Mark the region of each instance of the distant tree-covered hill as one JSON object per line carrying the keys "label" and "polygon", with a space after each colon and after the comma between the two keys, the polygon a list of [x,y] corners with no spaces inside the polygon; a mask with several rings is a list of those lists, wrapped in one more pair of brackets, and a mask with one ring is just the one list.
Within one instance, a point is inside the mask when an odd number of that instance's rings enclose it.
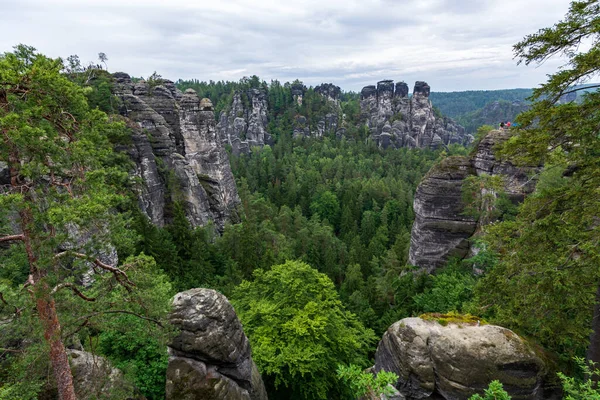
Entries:
{"label": "distant tree-covered hill", "polygon": [[508,89],[504,90],[487,90],[471,91],[449,92],[431,92],[430,97],[433,104],[445,115],[454,118],[473,112],[484,107],[489,103],[497,101],[516,102],[525,102],[528,97],[532,95],[532,89]]}

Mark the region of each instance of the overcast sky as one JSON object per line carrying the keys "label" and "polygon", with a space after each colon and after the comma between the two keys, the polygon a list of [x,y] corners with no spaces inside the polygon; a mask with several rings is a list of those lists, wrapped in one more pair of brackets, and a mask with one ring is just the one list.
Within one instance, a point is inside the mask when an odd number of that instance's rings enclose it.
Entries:
{"label": "overcast sky", "polygon": [[255,74],[268,81],[275,79],[289,81],[298,78],[308,85],[331,82],[347,90],[357,90],[383,79],[405,80],[411,88],[415,80],[426,80],[434,91],[533,87],[544,81],[547,74],[555,71],[560,62],[549,62],[540,67],[517,65],[512,55],[512,45],[528,34],[553,24],[563,17],[568,10],[569,0],[230,0],[0,0],[0,52],[9,51],[18,43],[32,45],[44,54],[55,57],[77,54],[84,61],[96,60],[98,52],[107,53],[110,72],[124,71],[134,76],[148,76],[154,71],[169,79],[232,80]]}

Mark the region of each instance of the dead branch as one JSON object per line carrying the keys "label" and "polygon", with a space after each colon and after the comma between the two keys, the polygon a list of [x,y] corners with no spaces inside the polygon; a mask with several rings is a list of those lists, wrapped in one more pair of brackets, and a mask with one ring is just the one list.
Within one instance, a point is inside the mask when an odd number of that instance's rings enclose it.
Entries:
{"label": "dead branch", "polygon": [[122,270],[116,267],[111,266],[94,257],[81,253],[69,251],[64,252],[58,253],[53,257],[56,259],[64,256],[69,255],[86,260],[92,263],[96,266],[102,269],[110,272],[114,274],[115,278],[128,290],[132,287],[136,286],[128,277],[126,273]]}
{"label": "dead branch", "polygon": [[71,283],[61,283],[53,288],[50,294],[54,294],[58,291],[64,288],[70,288],[73,292],[74,294],[83,299],[87,301],[92,302],[96,301],[96,298],[92,298],[85,295],[79,290],[75,284]]}
{"label": "dead branch", "polygon": [[24,241],[24,235],[22,234],[18,234],[16,235],[10,235],[2,237],[0,237],[0,242],[13,241]]}

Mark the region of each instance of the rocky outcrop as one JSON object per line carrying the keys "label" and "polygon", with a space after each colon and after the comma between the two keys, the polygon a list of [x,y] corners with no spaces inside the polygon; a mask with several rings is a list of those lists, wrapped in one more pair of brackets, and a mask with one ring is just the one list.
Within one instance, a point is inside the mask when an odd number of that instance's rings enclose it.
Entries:
{"label": "rocky outcrop", "polygon": [[480,222],[471,216],[465,215],[465,205],[462,199],[462,187],[467,176],[494,175],[501,176],[504,182],[504,191],[513,202],[517,203],[523,201],[524,197],[535,189],[536,180],[531,177],[540,170],[538,166],[518,167],[507,161],[497,159],[495,148],[509,137],[509,132],[495,130],[486,135],[477,146],[475,152],[469,157],[449,157],[433,167],[423,179],[417,189],[414,200],[415,219],[412,229],[408,262],[430,273],[446,264],[450,257],[464,258],[470,251],[470,239],[476,231]]}
{"label": "rocky outcrop", "polygon": [[233,154],[238,155],[244,153],[249,153],[252,146],[257,146],[261,147],[267,144],[272,145],[273,141],[271,136],[267,131],[268,117],[268,109],[267,94],[264,89],[258,89],[254,88],[243,92],[239,91],[234,94],[232,103],[226,111],[222,112],[217,127],[218,135],[222,143],[231,146]]}
{"label": "rocky outcrop", "polygon": [[125,380],[121,371],[112,367],[108,361],[102,357],[83,351],[69,349],[68,351],[75,390],[78,399],[122,399],[133,398],[134,392],[134,386]]}
{"label": "rocky outcrop", "polygon": [[182,94],[171,81],[163,81],[157,85],[151,85],[141,80],[134,84],[126,73],[115,73],[114,93],[122,100],[121,114],[127,118],[131,129],[133,146],[129,149],[130,156],[135,163],[134,175],[140,179],[139,196],[140,207],[153,223],[160,227],[172,217],[166,213],[166,205],[174,201],[182,202],[188,219],[193,227],[202,226],[212,221],[221,230],[227,221],[235,217],[235,209],[240,202],[226,152],[217,134],[212,105],[208,99],[200,100],[191,88]]}
{"label": "rocky outcrop", "polygon": [[467,145],[473,140],[472,136],[465,133],[464,129],[454,121],[445,117],[437,116],[429,99],[430,87],[424,82],[418,80],[415,84],[412,96],[408,97],[408,85],[402,81],[395,84],[392,80],[384,80],[377,83],[377,86],[370,85],[362,88],[360,104],[362,118],[371,131],[374,139],[380,147],[407,147],[434,148],[455,143]]}
{"label": "rocky outcrop", "polygon": [[294,100],[298,106],[302,106],[303,98],[303,97],[306,92],[306,86],[299,82],[293,82],[291,86],[291,93]]}
{"label": "rocky outcrop", "polygon": [[341,91],[340,87],[335,85],[331,83],[322,83],[314,88],[315,93],[319,94],[331,102],[337,104],[339,104],[340,99]]}
{"label": "rocky outcrop", "polygon": [[510,136],[509,130],[493,130],[484,137],[479,143],[474,154],[471,158],[471,162],[477,175],[487,174],[488,175],[499,175],[503,177],[505,185],[504,189],[508,196],[514,201],[518,202],[523,201],[526,195],[532,192],[535,188],[536,180],[532,179],[531,175],[539,170],[540,166],[518,167],[508,161],[497,159],[496,154],[495,147],[507,140]]}
{"label": "rocky outcrop", "polygon": [[221,400],[266,400],[267,396],[262,379],[251,357],[250,345],[239,320],[232,306],[222,294],[210,289],[193,289],[177,294],[174,298],[170,323],[181,330],[169,346],[169,362],[167,370],[166,398],[174,400],[188,399]]}
{"label": "rocky outcrop", "polygon": [[395,386],[408,400],[419,399],[444,399],[451,400],[466,399],[476,393],[482,393],[491,380],[498,380],[503,383],[504,388],[514,400],[535,400],[543,398],[543,384],[547,369],[543,361],[524,340],[510,330],[499,326],[462,323],[450,323],[444,326],[435,321],[429,321],[418,318],[405,318],[390,326],[379,343],[375,356],[374,372],[383,370],[395,373],[400,377]]}
{"label": "rocky outcrop", "polygon": [[326,101],[326,107],[327,111],[321,116],[319,120],[310,124],[308,118],[302,115],[297,115],[294,121],[293,130],[293,138],[308,137],[322,137],[327,134],[335,133],[336,137],[341,138],[345,133],[345,129],[343,126],[343,116],[340,103],[341,88],[330,83],[324,83],[314,87],[314,92],[323,97]]}
{"label": "rocky outcrop", "polygon": [[478,222],[472,217],[463,215],[464,207],[462,199],[462,191],[463,183],[466,177],[475,173],[470,158],[457,156],[447,158],[432,168],[419,185],[416,192],[413,205],[415,217],[411,234],[411,241],[409,255],[409,264],[418,266],[428,272],[432,272],[437,268],[445,264],[450,257],[464,258],[470,249],[468,240],[474,233]]}

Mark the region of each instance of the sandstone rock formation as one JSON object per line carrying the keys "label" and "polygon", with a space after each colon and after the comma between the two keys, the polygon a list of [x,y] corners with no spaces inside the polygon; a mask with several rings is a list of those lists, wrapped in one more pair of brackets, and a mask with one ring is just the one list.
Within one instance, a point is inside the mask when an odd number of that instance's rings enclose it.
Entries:
{"label": "sandstone rock formation", "polygon": [[112,367],[108,361],[102,357],[83,351],[69,349],[67,351],[69,355],[71,368],[75,390],[78,399],[91,399],[95,398],[110,399],[121,399],[132,398],[134,393],[134,388],[132,384],[124,380],[122,372],[117,369]]}
{"label": "sandstone rock formation", "polygon": [[436,148],[442,145],[448,145],[454,143],[468,145],[474,138],[466,133],[462,127],[449,118],[436,116],[429,98],[430,88],[425,82],[417,81],[415,84],[412,97],[408,97],[408,85],[402,81],[395,84],[391,79],[378,82],[377,86],[370,85],[362,88],[360,104],[362,117],[371,131],[374,139],[380,146],[386,148],[390,146],[397,148],[402,147]]}
{"label": "sandstone rock formation", "polygon": [[433,398],[453,400],[466,399],[476,393],[482,393],[491,381],[496,379],[503,383],[505,390],[516,400],[522,399],[533,400],[543,398],[543,383],[546,372],[545,364],[523,339],[508,329],[492,325],[449,324],[443,327],[436,321],[428,321],[417,318],[405,318],[390,326],[380,342],[376,351],[374,371],[386,370],[396,373],[399,377],[396,387],[408,400]]}
{"label": "sandstone rock formation", "polygon": [[322,83],[314,88],[314,92],[323,97],[326,101],[328,111],[324,113],[319,120],[311,125],[306,117],[302,115],[297,115],[293,127],[293,138],[314,136],[315,137],[322,137],[326,134],[333,133],[339,138],[344,135],[345,130],[342,126],[343,118],[340,102],[341,88],[331,83]]}
{"label": "sandstone rock formation", "polygon": [[167,203],[178,200],[183,202],[186,215],[193,227],[202,226],[213,220],[218,229],[222,229],[226,221],[234,217],[239,200],[233,176],[229,164],[228,156],[217,135],[212,104],[209,99],[199,99],[194,91],[189,89],[184,93],[175,88],[173,82],[165,81],[155,86],[142,81],[134,84],[126,73],[114,73],[114,92],[122,101],[121,114],[131,122],[133,147],[128,151],[135,164],[134,175],[141,178],[142,184],[139,190],[140,207],[153,223],[160,226],[169,221],[170,216],[165,213]]}
{"label": "sandstone rock formation", "polygon": [[315,93],[317,93],[324,97],[332,103],[339,104],[340,99],[341,91],[340,87],[335,85],[331,83],[322,83],[314,88]]}
{"label": "sandstone rock formation", "polygon": [[417,266],[431,273],[437,268],[444,266],[450,257],[464,258],[469,252],[470,248],[469,240],[478,228],[478,220],[464,214],[465,206],[462,200],[462,189],[464,181],[468,176],[487,174],[501,176],[505,182],[504,189],[509,198],[515,203],[523,201],[524,197],[535,189],[535,179],[531,178],[540,168],[536,166],[518,167],[507,161],[498,160],[495,154],[495,147],[507,139],[510,132],[494,130],[481,140],[472,156],[468,157],[449,157],[433,167],[418,186],[414,200],[415,220],[412,229],[408,263]]}
{"label": "sandstone rock formation", "polygon": [[234,94],[232,103],[226,111],[222,112],[217,127],[218,136],[223,144],[227,144],[231,146],[233,154],[249,153],[251,148],[255,146],[263,147],[266,144],[274,144],[271,135],[267,132],[268,114],[268,109],[267,94],[264,89],[250,89],[244,92],[239,91]]}
{"label": "sandstone rock formation", "polygon": [[222,294],[210,289],[193,289],[176,294],[173,303],[173,309],[170,319],[171,324],[180,329],[180,333],[173,340],[169,347],[169,362],[167,371],[166,398],[174,400],[242,400],[266,400],[267,396],[262,379],[251,357],[250,345],[232,306]]}
{"label": "sandstone rock formation", "polygon": [[450,257],[464,258],[470,249],[468,240],[474,233],[478,222],[472,217],[463,215],[464,207],[462,200],[462,191],[463,183],[466,177],[475,173],[470,158],[457,156],[447,158],[432,168],[419,185],[415,194],[413,206],[415,215],[411,236],[411,241],[409,255],[409,264],[418,266],[430,273],[447,262]]}
{"label": "sandstone rock formation", "polygon": [[306,88],[303,84],[298,82],[294,82],[291,86],[291,93],[294,99],[294,100],[298,106],[302,106],[303,98],[304,94],[305,94],[307,89]]}

